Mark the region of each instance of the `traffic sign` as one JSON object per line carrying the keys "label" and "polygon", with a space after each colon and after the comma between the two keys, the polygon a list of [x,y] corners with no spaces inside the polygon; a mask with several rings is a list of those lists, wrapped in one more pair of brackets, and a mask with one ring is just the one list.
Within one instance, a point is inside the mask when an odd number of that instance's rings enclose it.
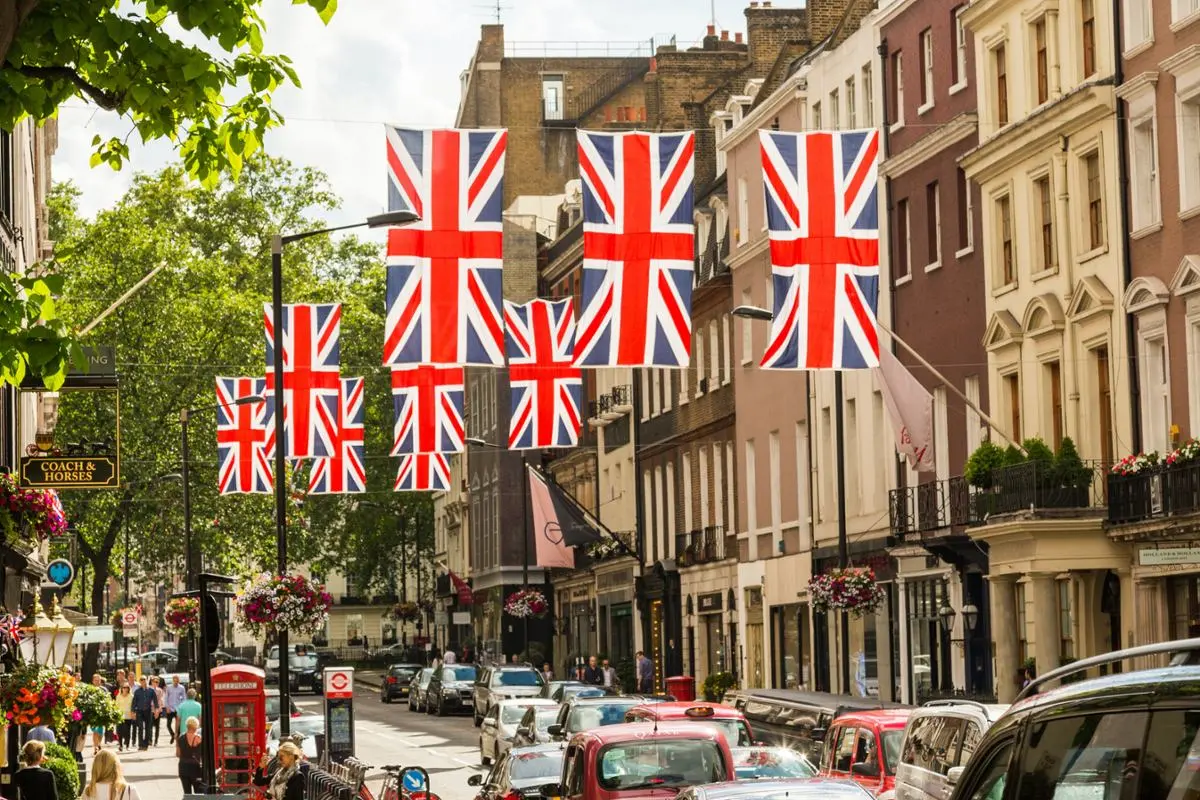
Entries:
{"label": "traffic sign", "polygon": [[71,562],[66,559],[59,558],[51,561],[47,566],[46,579],[42,585],[65,589],[71,585],[75,577],[75,569]]}
{"label": "traffic sign", "polygon": [[425,790],[425,778],[424,774],[421,770],[413,769],[409,769],[402,774],[402,784],[404,789],[409,792],[416,792]]}
{"label": "traffic sign", "polygon": [[124,627],[136,628],[138,623],[138,615],[136,609],[124,609],[122,612],[122,623]]}
{"label": "traffic sign", "polygon": [[353,694],[353,668],[327,668],[324,674],[325,682],[325,696],[333,699],[352,698]]}

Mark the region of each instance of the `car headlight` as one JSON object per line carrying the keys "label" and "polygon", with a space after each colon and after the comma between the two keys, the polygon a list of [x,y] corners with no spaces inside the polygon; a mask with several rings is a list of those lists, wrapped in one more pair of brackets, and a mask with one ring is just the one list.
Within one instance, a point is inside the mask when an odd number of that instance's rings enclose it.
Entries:
{"label": "car headlight", "polygon": [[443,695],[448,696],[452,696],[456,695],[456,690],[450,687],[443,687],[442,691]]}

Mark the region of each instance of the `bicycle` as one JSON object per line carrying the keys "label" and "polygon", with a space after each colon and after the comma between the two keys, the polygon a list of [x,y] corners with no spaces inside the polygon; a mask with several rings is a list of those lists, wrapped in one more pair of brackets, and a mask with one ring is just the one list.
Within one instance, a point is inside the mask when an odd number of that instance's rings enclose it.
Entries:
{"label": "bicycle", "polygon": [[[428,791],[429,782],[428,773],[421,767],[409,768],[398,765],[385,765],[380,768],[385,772],[385,778],[378,797],[372,793],[364,780],[360,785],[356,800],[437,800],[437,796]],[[425,789],[411,792],[402,786],[401,775],[411,769],[415,769],[423,773]],[[356,764],[369,769],[365,764],[356,760]]]}

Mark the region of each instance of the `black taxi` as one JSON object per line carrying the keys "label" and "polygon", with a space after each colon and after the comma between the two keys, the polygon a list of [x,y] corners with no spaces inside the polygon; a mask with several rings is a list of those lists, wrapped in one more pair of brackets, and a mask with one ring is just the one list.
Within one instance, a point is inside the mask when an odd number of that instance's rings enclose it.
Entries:
{"label": "black taxi", "polygon": [[[1147,645],[1081,660],[1047,673],[1025,688],[1010,709],[988,730],[965,767],[954,767],[946,777],[955,785],[951,800],[1192,800],[1200,797],[1200,638]],[[1045,688],[1067,676],[1136,658],[1161,658],[1172,656],[1169,666],[1113,674],[1052,688]]]}

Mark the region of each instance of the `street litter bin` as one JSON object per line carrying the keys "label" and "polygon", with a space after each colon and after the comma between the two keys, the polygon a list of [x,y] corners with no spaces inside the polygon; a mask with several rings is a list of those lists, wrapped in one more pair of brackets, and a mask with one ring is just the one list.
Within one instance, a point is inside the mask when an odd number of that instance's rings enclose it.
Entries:
{"label": "street litter bin", "polygon": [[666,687],[667,693],[671,695],[678,701],[693,701],[696,699],[695,688],[695,679],[690,676],[675,676],[666,678]]}

